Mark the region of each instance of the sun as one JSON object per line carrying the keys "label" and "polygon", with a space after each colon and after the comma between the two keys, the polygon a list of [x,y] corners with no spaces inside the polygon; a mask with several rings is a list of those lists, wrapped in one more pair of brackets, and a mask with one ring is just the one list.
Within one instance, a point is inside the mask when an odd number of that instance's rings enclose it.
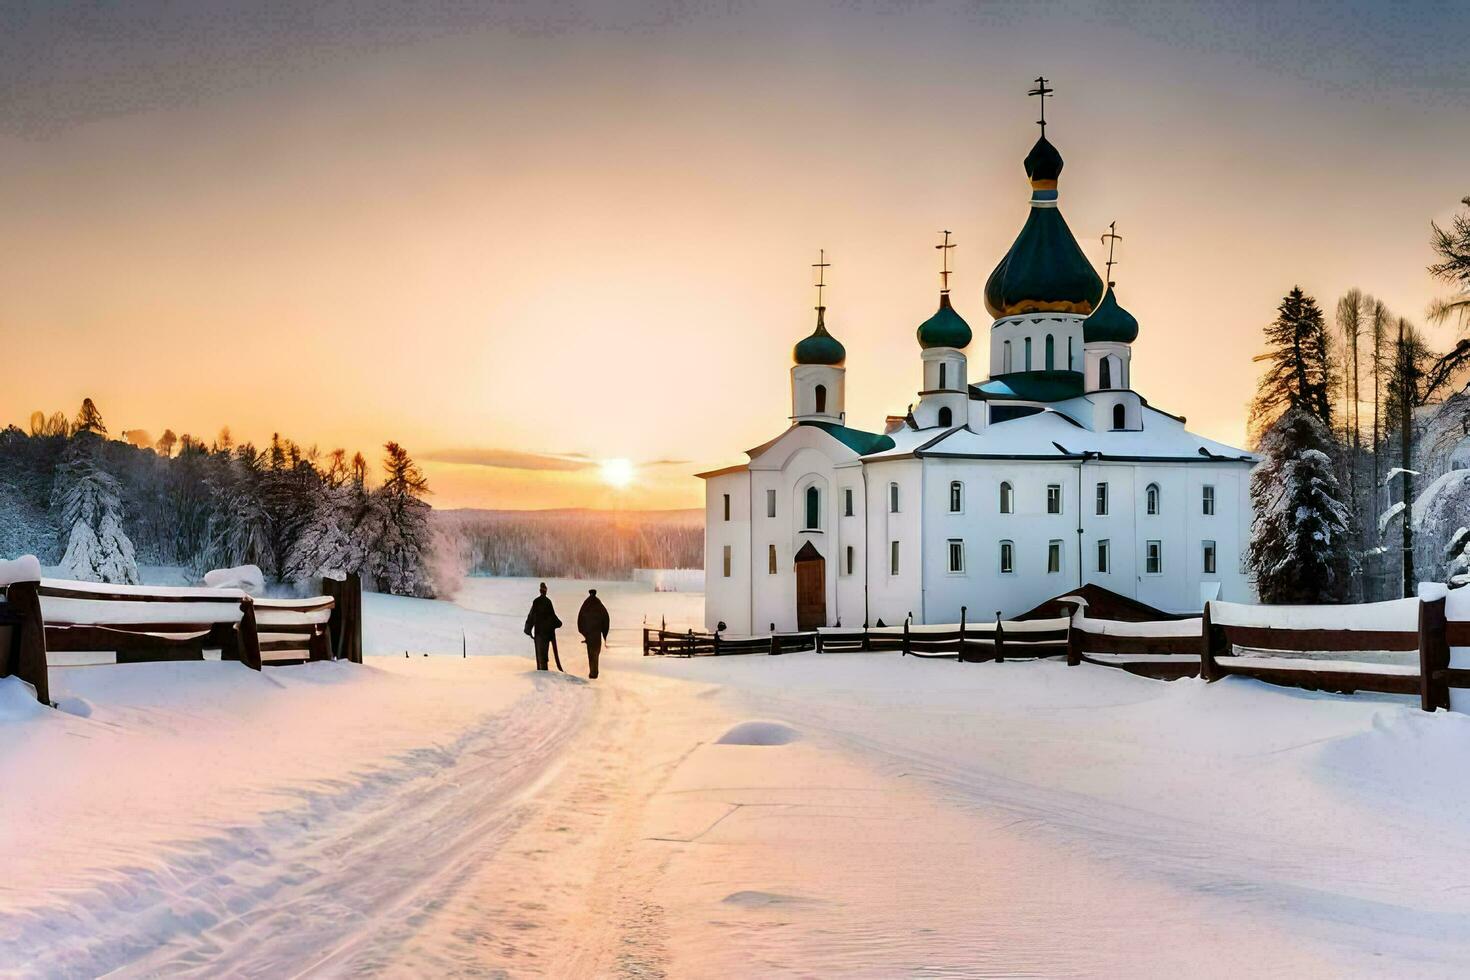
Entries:
{"label": "sun", "polygon": [[600,478],[606,484],[615,488],[624,488],[631,484],[635,475],[635,466],[629,459],[604,459],[600,464]]}

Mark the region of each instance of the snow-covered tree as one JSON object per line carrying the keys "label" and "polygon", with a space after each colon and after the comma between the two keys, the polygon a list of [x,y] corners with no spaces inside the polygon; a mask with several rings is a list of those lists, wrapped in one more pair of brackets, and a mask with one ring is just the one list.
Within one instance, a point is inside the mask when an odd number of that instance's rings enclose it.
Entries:
{"label": "snow-covered tree", "polygon": [[1268,350],[1258,358],[1268,364],[1250,409],[1250,424],[1254,432],[1262,433],[1289,407],[1302,406],[1332,430],[1331,396],[1333,381],[1330,353],[1330,337],[1321,311],[1312,297],[1306,296],[1299,286],[1293,288],[1281,302],[1275,320],[1264,330]]}
{"label": "snow-covered tree", "polygon": [[1336,447],[1329,429],[1306,404],[1291,406],[1264,434],[1259,445],[1266,459],[1252,472],[1250,491],[1256,514],[1247,551],[1247,563],[1262,601],[1268,603],[1328,603],[1345,601],[1351,587],[1350,515],[1334,458]]}
{"label": "snow-covered tree", "polygon": [[372,559],[368,569],[380,588],[393,594],[426,597],[433,597],[435,593],[430,566],[432,540],[429,522],[431,507],[421,498],[429,492],[426,478],[405,450],[395,442],[385,444],[384,468],[385,476],[384,484],[371,493],[362,525],[364,536],[372,545]]}
{"label": "snow-covered tree", "polygon": [[134,545],[123,530],[122,488],[117,479],[105,469],[100,458],[101,440],[91,429],[80,429],[72,439],[57,469],[53,485],[52,505],[66,542],[61,564],[64,575],[78,580],[130,584],[139,582]]}
{"label": "snow-covered tree", "polygon": [[298,532],[281,576],[293,582],[303,583],[326,574],[349,572],[364,573],[369,562],[369,547],[362,524],[368,505],[368,493],[358,472],[349,473],[344,451],[339,449],[332,453],[320,479],[320,484],[310,515]]}
{"label": "snow-covered tree", "polygon": [[219,453],[222,465],[211,483],[211,506],[205,550],[196,562],[198,571],[210,568],[224,568],[252,564],[259,566],[269,574],[276,574],[268,510],[261,492],[259,459],[252,445],[245,444],[232,455]]}

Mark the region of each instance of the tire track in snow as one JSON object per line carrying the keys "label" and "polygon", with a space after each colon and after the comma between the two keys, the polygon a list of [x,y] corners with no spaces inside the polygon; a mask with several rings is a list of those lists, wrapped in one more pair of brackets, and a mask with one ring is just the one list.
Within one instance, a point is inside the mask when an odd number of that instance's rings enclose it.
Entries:
{"label": "tire track in snow", "polygon": [[398,916],[412,915],[429,893],[442,895],[488,857],[524,816],[526,799],[554,772],[565,748],[586,719],[592,692],[565,677],[535,676],[535,688],[506,709],[487,717],[446,746],[417,749],[384,766],[300,795],[303,803],[201,841],[182,842],[155,867],[122,869],[91,891],[9,916],[0,925],[0,959],[33,972],[56,976],[210,975],[281,976],[330,967],[337,959],[381,938]]}

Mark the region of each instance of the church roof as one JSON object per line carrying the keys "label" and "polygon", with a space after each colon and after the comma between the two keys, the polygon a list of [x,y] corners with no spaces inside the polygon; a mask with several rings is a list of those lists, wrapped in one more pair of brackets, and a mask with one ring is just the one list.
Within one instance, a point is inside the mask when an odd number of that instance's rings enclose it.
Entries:
{"label": "church roof", "polygon": [[795,363],[801,365],[822,365],[841,366],[845,360],[845,347],[827,331],[824,321],[825,306],[818,306],[817,311],[817,324],[813,333],[797,343],[793,349],[793,358]]}
{"label": "church roof", "polygon": [[1144,404],[1144,428],[1140,430],[1091,430],[1073,420],[1091,418],[1095,406],[1086,396],[1055,404],[1035,414],[983,426],[978,431],[963,427],[946,431],[931,441],[918,445],[910,444],[867,455],[864,462],[916,457],[940,457],[1074,461],[1085,458],[1151,462],[1164,461],[1207,464],[1256,462],[1257,457],[1243,450],[1210,440],[1188,431],[1180,419]]}
{"label": "church roof", "polygon": [[893,448],[895,444],[893,439],[887,435],[873,433],[833,423],[814,420],[804,420],[797,424],[803,426],[811,426],[819,428],[826,432],[860,455],[865,455]]}
{"label": "church roof", "polygon": [[1057,185],[1063,162],[1058,150],[1042,135],[1026,158],[1025,168],[1033,189],[1030,212],[1020,234],[987,280],[985,291],[986,306],[995,318],[1017,314],[1044,311],[1090,314],[1103,293],[1103,284],[1076,241],[1057,207]]}
{"label": "church roof", "polygon": [[983,383],[970,386],[972,398],[983,400],[1009,400],[1047,402],[1061,401],[1081,396],[1084,390],[1084,378],[1080,372],[1061,370],[1044,370],[998,375]]}
{"label": "church roof", "polygon": [[1138,322],[1134,316],[1119,305],[1116,299],[1114,284],[1110,282],[1109,287],[1095,311],[1083,321],[1084,343],[1103,342],[1131,343],[1138,337]]}
{"label": "church roof", "polygon": [[939,307],[936,313],[919,326],[917,333],[917,339],[923,349],[942,347],[963,349],[971,343],[973,335],[968,323],[952,308],[948,291],[940,293]]}

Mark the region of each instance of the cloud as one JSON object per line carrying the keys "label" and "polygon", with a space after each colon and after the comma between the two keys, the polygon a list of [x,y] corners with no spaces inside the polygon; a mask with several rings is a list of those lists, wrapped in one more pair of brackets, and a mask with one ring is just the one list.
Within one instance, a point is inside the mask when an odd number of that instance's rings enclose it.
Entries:
{"label": "cloud", "polygon": [[433,462],[480,466],[493,468],[538,471],[578,471],[593,468],[598,464],[583,454],[544,454],[505,449],[485,448],[452,448],[433,451],[427,454],[423,459]]}

